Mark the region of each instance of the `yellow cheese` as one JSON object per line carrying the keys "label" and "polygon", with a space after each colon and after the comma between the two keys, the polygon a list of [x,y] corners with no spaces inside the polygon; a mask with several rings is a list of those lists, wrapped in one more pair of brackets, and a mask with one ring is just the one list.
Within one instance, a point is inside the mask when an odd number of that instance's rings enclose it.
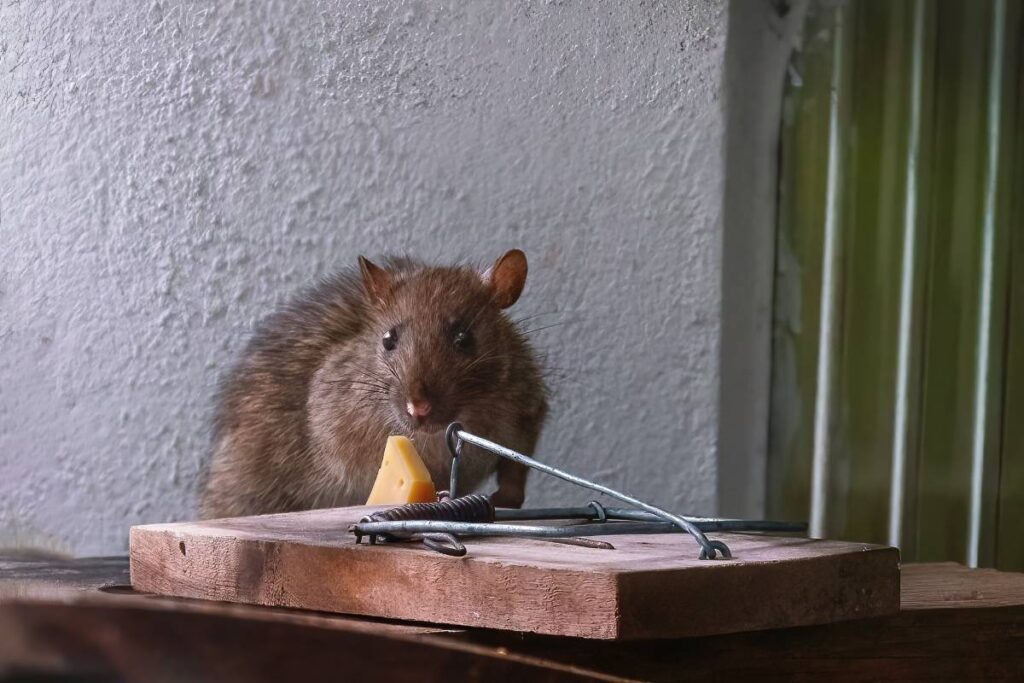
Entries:
{"label": "yellow cheese", "polygon": [[366,504],[368,505],[399,504],[436,501],[436,492],[429,473],[411,441],[403,436],[390,436],[387,441],[380,469]]}

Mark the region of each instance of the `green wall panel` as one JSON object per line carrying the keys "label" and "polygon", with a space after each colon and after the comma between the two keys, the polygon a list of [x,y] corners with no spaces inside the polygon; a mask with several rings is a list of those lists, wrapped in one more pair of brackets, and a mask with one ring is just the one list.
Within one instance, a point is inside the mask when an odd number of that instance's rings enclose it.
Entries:
{"label": "green wall panel", "polygon": [[[1024,192],[1022,136],[1021,2],[851,0],[844,3],[812,2],[807,13],[803,48],[794,55],[782,111],[769,448],[768,504],[772,515],[807,518],[810,514],[816,399],[827,407],[823,449],[827,457],[824,528],[829,536],[883,542],[890,538],[890,522],[895,518],[905,559],[970,561],[1024,569],[1024,538],[1012,528],[1024,511],[1024,294],[1021,196]],[[838,247],[832,292],[823,292],[824,232],[830,211]],[[833,298],[830,363],[819,373],[822,296]],[[905,444],[903,503],[895,516],[891,507],[895,442]],[[905,393],[898,393],[900,339],[906,340]],[[828,168],[834,154],[837,192],[829,204]],[[906,287],[908,324],[901,334],[901,294]],[[836,122],[835,145],[829,146],[830,121]],[[895,418],[899,407],[906,411],[903,430]]]}

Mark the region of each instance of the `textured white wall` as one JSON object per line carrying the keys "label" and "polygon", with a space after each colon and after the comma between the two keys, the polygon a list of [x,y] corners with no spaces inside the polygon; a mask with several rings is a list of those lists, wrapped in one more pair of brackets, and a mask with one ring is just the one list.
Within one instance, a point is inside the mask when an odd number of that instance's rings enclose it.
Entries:
{"label": "textured white wall", "polygon": [[[353,262],[357,253],[408,252],[436,260],[490,260],[507,247],[521,246],[531,258],[531,278],[516,314],[543,313],[537,324],[564,323],[535,335],[559,370],[551,420],[539,452],[542,457],[691,513],[710,513],[715,507],[723,118],[720,101],[726,13],[719,2],[304,2],[181,3],[170,1],[0,2],[0,378],[0,543],[32,543],[84,554],[123,551],[129,524],[187,518],[193,511],[195,480],[208,451],[212,388],[260,316],[319,275]],[[527,503],[588,497],[561,484],[535,480]]]}

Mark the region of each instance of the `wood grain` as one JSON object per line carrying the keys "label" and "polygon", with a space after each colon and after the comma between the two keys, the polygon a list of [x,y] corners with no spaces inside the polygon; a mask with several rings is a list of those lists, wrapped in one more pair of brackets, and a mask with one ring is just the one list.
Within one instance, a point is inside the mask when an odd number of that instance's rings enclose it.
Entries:
{"label": "wood grain", "polygon": [[828,624],[686,639],[596,643],[584,640],[533,635],[511,636],[505,633],[472,630],[433,635],[429,638],[505,647],[510,652],[592,667],[607,674],[656,681],[756,680],[761,681],[984,681],[1024,679],[1024,574],[967,568],[953,563],[904,565],[902,569],[903,609],[896,615]]}
{"label": "wood grain", "polygon": [[84,601],[93,604],[116,606],[146,605],[155,609],[176,609],[256,620],[273,621],[330,628],[341,628],[385,635],[419,635],[452,631],[452,627],[395,621],[385,621],[354,616],[279,607],[269,607],[201,600],[190,600],[135,591],[130,585],[129,558],[124,556],[59,559],[25,559],[0,553],[0,606],[6,603],[32,601],[80,603]]}
{"label": "wood grain", "polygon": [[408,620],[597,639],[669,638],[822,623],[893,613],[899,608],[898,552],[894,549],[861,544],[736,534],[718,535],[732,547],[736,559],[728,561],[699,561],[693,541],[681,535],[609,536],[616,550],[582,548],[522,539],[470,539],[468,557],[445,557],[414,544],[357,545],[347,528],[372,508],[341,508],[288,514],[135,527],[130,536],[131,580],[137,590],[172,596],[289,607]]}
{"label": "wood grain", "polygon": [[83,558],[79,559],[28,557],[0,552],[0,603],[20,599],[52,599],[92,592],[112,586],[125,585],[130,582],[128,562],[123,556]]}
{"label": "wood grain", "polygon": [[137,600],[133,605],[80,602],[72,604],[33,602],[10,602],[0,605],[0,680],[143,681],[270,681],[316,680],[447,681],[518,681],[623,680],[574,665],[567,665],[463,643],[421,640],[382,632],[376,633],[273,620],[243,618],[230,614],[196,610],[186,604],[171,605]]}
{"label": "wood grain", "polygon": [[[414,637],[429,642],[459,642],[500,657],[520,656],[620,678],[648,680],[820,680],[843,681],[878,680],[1019,680],[1024,669],[1024,575],[983,569],[969,569],[953,563],[903,565],[901,573],[902,611],[895,615],[823,625],[683,639],[612,642],[477,629],[462,630],[307,611],[156,596],[120,587],[128,576],[128,558],[25,561],[0,557],[0,608],[4,595],[94,603],[114,607],[131,606],[225,616],[256,622],[246,631],[251,642],[264,642],[266,630],[259,624],[271,621],[338,631],[336,637],[325,632],[312,635],[314,647],[345,654],[352,630],[369,635]],[[197,653],[181,646],[176,652],[193,671],[203,669]],[[381,676],[405,670],[400,662],[392,669],[381,669]],[[344,657],[336,673],[354,671]],[[80,622],[89,634],[97,629],[88,619]],[[300,642],[288,650],[302,653],[307,646]],[[49,638],[47,648],[61,645]]]}
{"label": "wood grain", "polygon": [[901,593],[901,610],[912,611],[961,608],[981,608],[1015,606],[1024,606],[1024,574],[993,569],[971,569],[956,563],[907,564],[903,568],[903,585]]}

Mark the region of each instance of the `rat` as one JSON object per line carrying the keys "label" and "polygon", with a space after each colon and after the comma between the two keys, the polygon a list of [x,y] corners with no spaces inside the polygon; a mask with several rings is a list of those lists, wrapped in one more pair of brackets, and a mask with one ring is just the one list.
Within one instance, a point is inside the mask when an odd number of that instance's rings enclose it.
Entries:
{"label": "rat", "polygon": [[[205,518],[240,516],[364,504],[376,476],[387,437],[398,433],[411,438],[438,488],[447,488],[451,458],[445,440],[445,427],[458,420],[466,430],[525,453],[533,453],[548,410],[547,391],[537,357],[528,340],[504,312],[519,299],[527,277],[527,258],[521,250],[510,250],[485,270],[464,266],[436,267],[406,258],[390,258],[378,265],[360,256],[359,265],[320,282],[260,324],[235,367],[221,384],[214,421],[213,451],[200,500],[200,515]],[[459,494],[477,488],[494,472],[498,483],[490,498],[499,507],[522,506],[528,468],[466,444],[460,459]]]}

